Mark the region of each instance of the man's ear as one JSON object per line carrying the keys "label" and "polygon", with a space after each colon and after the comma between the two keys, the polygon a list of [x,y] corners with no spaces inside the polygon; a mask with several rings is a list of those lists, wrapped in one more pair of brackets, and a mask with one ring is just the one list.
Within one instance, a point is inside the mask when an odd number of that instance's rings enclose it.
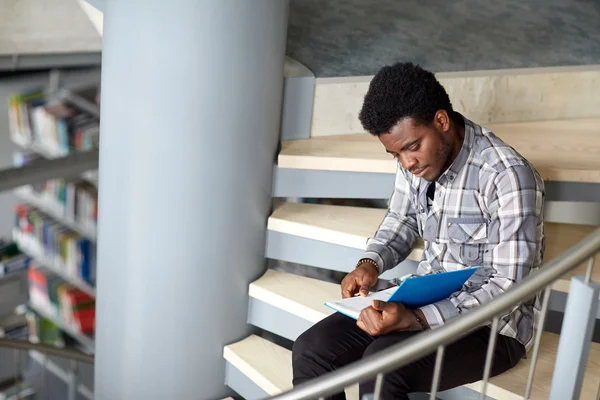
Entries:
{"label": "man's ear", "polygon": [[435,115],[434,118],[434,123],[439,130],[444,133],[448,132],[450,128],[450,118],[448,114],[445,110],[438,110]]}

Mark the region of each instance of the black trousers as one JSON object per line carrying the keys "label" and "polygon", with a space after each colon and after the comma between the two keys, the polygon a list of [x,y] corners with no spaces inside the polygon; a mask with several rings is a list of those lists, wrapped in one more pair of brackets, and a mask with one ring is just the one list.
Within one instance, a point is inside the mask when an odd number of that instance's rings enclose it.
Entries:
{"label": "black trousers", "polygon": [[[302,334],[294,343],[293,352],[293,384],[297,385],[346,365],[412,337],[418,332],[396,332],[374,338],[356,326],[356,321],[341,314],[336,313],[321,321]],[[487,349],[490,336],[490,327],[483,327],[445,348],[439,391],[482,380]],[[408,394],[414,392],[430,392],[436,355],[435,351],[426,357],[385,375],[381,394],[383,399],[409,399]],[[515,366],[525,354],[525,347],[514,339],[502,335],[498,335],[491,371],[492,376],[500,374]],[[360,396],[374,392],[374,380],[360,384]],[[344,393],[339,393],[329,399],[345,399]]]}

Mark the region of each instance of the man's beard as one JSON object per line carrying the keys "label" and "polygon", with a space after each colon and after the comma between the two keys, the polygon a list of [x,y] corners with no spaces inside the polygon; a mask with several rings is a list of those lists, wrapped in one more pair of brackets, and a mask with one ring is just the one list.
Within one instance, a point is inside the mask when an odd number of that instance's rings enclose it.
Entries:
{"label": "man's beard", "polygon": [[440,172],[440,174],[447,170],[450,166],[453,160],[451,159],[452,153],[451,145],[450,144],[443,134],[439,133],[440,137],[441,145],[438,150],[436,154],[436,159],[443,160],[442,169]]}

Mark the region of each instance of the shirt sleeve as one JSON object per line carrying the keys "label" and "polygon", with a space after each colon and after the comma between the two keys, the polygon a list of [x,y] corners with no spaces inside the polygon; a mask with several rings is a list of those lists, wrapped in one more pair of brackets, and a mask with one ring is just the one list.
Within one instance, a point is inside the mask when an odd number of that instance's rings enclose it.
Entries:
{"label": "shirt sleeve", "polygon": [[367,247],[363,257],[371,259],[377,263],[378,269],[380,274],[389,269],[394,267],[405,259],[410,253],[415,242],[419,236],[416,218],[416,210],[414,205],[411,200],[411,194],[409,184],[401,170],[397,170],[394,191],[390,200],[388,209],[383,220],[374,236],[367,241]]}
{"label": "shirt sleeve", "polygon": [[483,267],[492,272],[477,290],[463,286],[463,290],[453,294],[450,298],[420,308],[431,328],[440,325],[459,314],[470,310],[488,301],[507,290],[515,283],[528,276],[532,267],[540,263],[543,250],[543,199],[544,195],[543,182],[530,166],[523,165],[511,167],[499,173],[494,180],[486,197],[490,221],[488,228],[488,250],[484,255]]}

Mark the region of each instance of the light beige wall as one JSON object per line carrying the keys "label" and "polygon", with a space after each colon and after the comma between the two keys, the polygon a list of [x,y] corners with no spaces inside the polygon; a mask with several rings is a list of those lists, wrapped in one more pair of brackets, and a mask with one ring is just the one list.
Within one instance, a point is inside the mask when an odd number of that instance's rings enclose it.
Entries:
{"label": "light beige wall", "polygon": [[101,50],[101,37],[77,0],[0,0],[0,55],[13,55],[82,52],[97,52]]}
{"label": "light beige wall", "polygon": [[[435,74],[448,92],[455,109],[480,124],[594,117],[600,116],[600,66],[587,66],[521,69],[446,73]],[[357,117],[372,76],[342,78],[321,78],[316,80],[311,136],[324,136],[364,132]]]}

